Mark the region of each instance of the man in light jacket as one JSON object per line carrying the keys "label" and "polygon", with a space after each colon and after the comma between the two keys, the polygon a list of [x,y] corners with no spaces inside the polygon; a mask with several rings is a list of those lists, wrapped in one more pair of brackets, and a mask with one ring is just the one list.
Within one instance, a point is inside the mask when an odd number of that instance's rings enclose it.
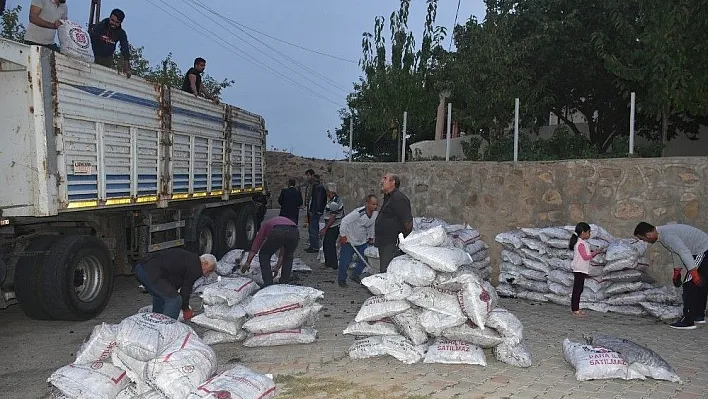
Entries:
{"label": "man in light jacket", "polygon": [[[366,197],[366,204],[354,210],[343,218],[340,225],[339,238],[341,246],[339,263],[338,264],[338,283],[340,287],[347,287],[346,282],[349,265],[351,264],[355,247],[361,257],[369,244],[373,244],[375,222],[378,215],[378,199],[375,195],[371,194]],[[356,266],[350,279],[358,283],[362,282],[360,276],[365,266],[363,259],[358,259]]]}

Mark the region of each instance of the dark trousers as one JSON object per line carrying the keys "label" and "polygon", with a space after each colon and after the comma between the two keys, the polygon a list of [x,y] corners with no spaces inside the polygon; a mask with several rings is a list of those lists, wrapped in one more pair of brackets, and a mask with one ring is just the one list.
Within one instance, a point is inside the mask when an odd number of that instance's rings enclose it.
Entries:
{"label": "dark trousers", "polygon": [[152,312],[163,314],[177,320],[182,306],[182,298],[166,279],[158,279],[155,281],[150,281],[144,268],[141,264],[136,264],[135,273],[137,278],[151,295],[153,299],[152,308]]}
{"label": "dark trousers", "polygon": [[291,273],[295,250],[299,241],[299,232],[296,226],[287,226],[282,225],[274,227],[259,251],[259,258],[264,286],[268,286],[273,284],[273,272],[270,265],[270,259],[279,249],[284,248],[284,253],[281,271],[280,283],[287,283],[292,280]]}
{"label": "dark trousers", "polygon": [[309,245],[311,249],[318,250],[320,249],[319,232],[319,224],[322,214],[310,212],[309,215],[308,229],[309,241]]}
{"label": "dark trousers", "polygon": [[339,235],[339,226],[333,226],[328,229],[325,234],[323,241],[323,250],[325,259],[325,263],[326,267],[336,270],[338,269],[338,261],[336,248],[337,242]]}
{"label": "dark trousers", "polygon": [[393,259],[401,254],[396,243],[392,243],[388,244],[376,244],[379,252],[380,273],[386,273],[388,266]]}
{"label": "dark trousers", "polygon": [[574,272],[574,280],[573,289],[571,297],[571,311],[578,311],[579,309],[580,298],[582,293],[584,289],[584,282],[587,276],[587,274],[580,272]]}
{"label": "dark trousers", "polygon": [[684,321],[689,324],[693,322],[698,318],[704,317],[706,309],[706,302],[708,298],[708,253],[704,253],[702,261],[698,268],[699,273],[703,279],[702,287],[697,286],[691,281],[683,282],[683,313]]}
{"label": "dark trousers", "polygon": [[281,208],[279,215],[280,216],[286,217],[291,220],[296,224],[298,224],[299,216],[299,212],[296,208],[296,210],[285,210]]}

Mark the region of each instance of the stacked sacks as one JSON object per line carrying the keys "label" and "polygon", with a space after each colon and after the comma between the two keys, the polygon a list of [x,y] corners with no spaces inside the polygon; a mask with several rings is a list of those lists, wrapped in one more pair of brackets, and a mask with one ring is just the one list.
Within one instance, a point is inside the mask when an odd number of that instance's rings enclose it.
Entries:
{"label": "stacked sacks", "polygon": [[[667,320],[677,315],[675,306],[671,306],[674,295],[665,288],[657,288],[650,284],[652,280],[646,273],[649,267],[648,260],[643,256],[647,248],[646,243],[632,239],[616,239],[601,227],[591,224],[591,238],[587,241],[592,250],[605,247],[606,252],[593,258],[589,275],[585,282],[585,287],[581,297],[581,308],[604,312],[612,312],[631,315],[642,315],[648,313]],[[504,248],[501,254],[502,260],[497,291],[500,296],[514,297],[543,302],[548,301],[569,307],[572,292],[573,276],[571,265],[573,251],[568,249],[568,242],[574,230],[573,226],[541,228],[524,228],[496,235],[496,239]]]}
{"label": "stacked sacks", "polygon": [[157,397],[184,398],[216,372],[216,355],[210,347],[201,341],[197,335],[190,327],[164,315],[153,313],[139,313],[125,319],[118,325],[103,324],[96,327],[91,335],[81,348],[74,363],[59,369],[50,376],[48,381],[66,397],[72,398],[79,397],[129,397],[122,390],[139,395],[153,395]]}
{"label": "stacked sacks", "polygon": [[[452,248],[452,247],[461,249],[470,255],[470,261],[460,267],[462,273],[474,272],[484,280],[490,280],[492,271],[491,264],[491,260],[489,256],[488,246],[481,238],[479,230],[475,229],[468,225],[457,224],[451,225],[440,219],[436,218],[429,218],[415,217],[413,220],[413,232],[418,232],[425,231],[437,228],[443,228],[447,237],[439,246]],[[376,247],[368,247],[363,254],[366,258],[373,259],[378,259],[379,255]],[[433,231],[441,231],[437,229]]]}
{"label": "stacked sacks", "polygon": [[191,322],[207,329],[204,335],[204,341],[210,345],[219,343],[236,342],[244,340],[247,334],[242,328],[248,317],[244,307],[250,302],[252,294],[260,288],[253,280],[242,277],[235,278],[224,278],[205,287],[201,295],[204,308],[204,312],[191,318]]}
{"label": "stacked sacks", "polygon": [[491,284],[478,276],[474,268],[469,267],[473,262],[470,255],[461,248],[450,245],[451,239],[442,225],[438,224],[428,230],[416,230],[404,239],[400,237],[400,247],[406,254],[393,259],[386,272],[364,278],[362,282],[374,295],[365,301],[352,323],[343,331],[358,338],[348,351],[351,358],[360,359],[388,354],[405,363],[411,364],[422,360],[429,363],[457,363],[486,365],[483,348],[495,348],[496,359],[522,367],[530,367],[531,357],[524,343],[521,323],[510,313],[496,307],[497,295]]}
{"label": "stacked sacks", "polygon": [[313,327],[322,306],[316,301],[323,298],[324,293],[314,288],[283,284],[269,286],[257,292],[245,307],[245,311],[250,317],[242,327],[251,334],[244,342],[244,346],[248,347],[269,346],[292,344],[307,344],[315,341],[317,332]]}
{"label": "stacked sacks", "polygon": [[251,395],[238,397],[273,397],[274,384],[264,376],[253,373],[241,365],[212,379],[217,369],[215,353],[197,335],[190,327],[164,315],[152,313],[139,313],[125,319],[117,325],[102,324],[95,327],[91,335],[83,344],[77,354],[75,362],[59,369],[50,376],[48,381],[53,387],[52,398],[163,398],[174,399],[208,397],[204,388],[215,386],[214,380],[224,384],[221,390],[236,392],[243,388],[234,377],[229,385],[226,377],[237,375],[260,383],[250,385],[249,390],[259,390]]}
{"label": "stacked sacks", "polygon": [[[248,273],[240,273],[240,266],[246,259],[248,252],[240,249],[235,249],[224,255],[217,263],[215,271],[208,276],[199,278],[195,283],[193,287],[193,292],[198,294],[203,292],[204,288],[208,285],[219,281],[219,277],[246,277],[255,281],[259,286],[263,285],[259,258],[257,254],[253,258]],[[310,272],[312,269],[299,258],[293,259],[292,272]],[[274,270],[278,260],[278,255],[274,254],[270,260],[271,269]],[[274,279],[276,282],[279,277],[279,273]]]}

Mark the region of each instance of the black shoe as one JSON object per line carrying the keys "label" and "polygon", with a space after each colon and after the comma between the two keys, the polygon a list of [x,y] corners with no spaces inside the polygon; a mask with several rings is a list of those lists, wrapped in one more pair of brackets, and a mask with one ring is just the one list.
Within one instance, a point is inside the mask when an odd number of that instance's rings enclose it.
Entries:
{"label": "black shoe", "polygon": [[311,248],[306,248],[304,251],[308,253],[318,253],[319,251],[319,250]]}
{"label": "black shoe", "polygon": [[696,325],[692,322],[687,322],[685,318],[683,318],[679,320],[678,321],[671,324],[670,325],[671,328],[679,329],[683,329],[687,330],[692,329],[697,329]]}
{"label": "black shoe", "polygon": [[350,277],[350,280],[358,284],[361,284],[361,277],[359,276],[354,276],[354,275]]}
{"label": "black shoe", "polygon": [[338,281],[338,283],[339,287],[343,288],[347,288],[348,287],[346,281]]}

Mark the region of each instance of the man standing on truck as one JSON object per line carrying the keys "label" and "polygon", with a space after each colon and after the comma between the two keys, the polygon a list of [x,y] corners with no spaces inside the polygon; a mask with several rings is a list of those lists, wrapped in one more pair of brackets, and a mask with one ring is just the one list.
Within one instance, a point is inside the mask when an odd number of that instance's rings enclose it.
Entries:
{"label": "man standing on truck", "polygon": [[396,174],[388,173],[382,177],[380,184],[384,197],[383,203],[375,223],[375,244],[379,251],[380,263],[380,272],[385,273],[391,260],[399,254],[398,243],[398,236],[401,232],[405,237],[412,231],[413,221],[410,202],[407,196],[400,191],[400,179]]}
{"label": "man standing on truck", "polygon": [[[293,280],[291,276],[292,266],[294,258],[294,253],[299,241],[299,232],[296,224],[287,217],[278,216],[264,221],[255,238],[246,261],[241,267],[241,272],[246,273],[250,268],[251,263],[256,254],[258,253],[264,286],[268,286],[273,284],[273,280],[279,269],[281,272],[281,276],[279,280],[280,284],[288,283]],[[280,251],[275,272],[271,270],[270,259],[276,251]]]}
{"label": "man standing on truck", "polygon": [[24,38],[24,43],[30,45],[38,45],[47,47],[54,51],[59,51],[59,47],[55,43],[55,37],[56,31],[62,23],[61,21],[68,19],[68,8],[66,4],[66,0],[32,0],[29,12],[29,24],[26,30]]}
{"label": "man standing on truck", "polygon": [[153,312],[163,314],[177,320],[180,310],[182,310],[184,319],[189,320],[193,317],[193,313],[189,306],[189,301],[195,281],[202,276],[206,276],[215,270],[217,261],[213,254],[204,254],[199,256],[182,248],[171,248],[152,253],[146,256],[138,262],[135,268],[136,276],[153,298]]}
{"label": "man standing on truck", "polygon": [[218,99],[213,95],[207,91],[202,82],[202,75],[206,67],[206,59],[199,57],[194,60],[194,66],[187,71],[183,80],[181,90],[192,94],[196,97],[202,96],[215,102],[218,103]]}
{"label": "man standing on truck", "polygon": [[97,24],[90,27],[89,31],[96,64],[102,65],[110,68],[114,68],[114,55],[117,43],[120,43],[121,55],[123,59],[123,71],[129,79],[131,75],[130,62],[130,47],[128,41],[126,32],[122,29],[122,23],[125,17],[124,11],[115,8],[111,13],[109,18],[103,20]]}

